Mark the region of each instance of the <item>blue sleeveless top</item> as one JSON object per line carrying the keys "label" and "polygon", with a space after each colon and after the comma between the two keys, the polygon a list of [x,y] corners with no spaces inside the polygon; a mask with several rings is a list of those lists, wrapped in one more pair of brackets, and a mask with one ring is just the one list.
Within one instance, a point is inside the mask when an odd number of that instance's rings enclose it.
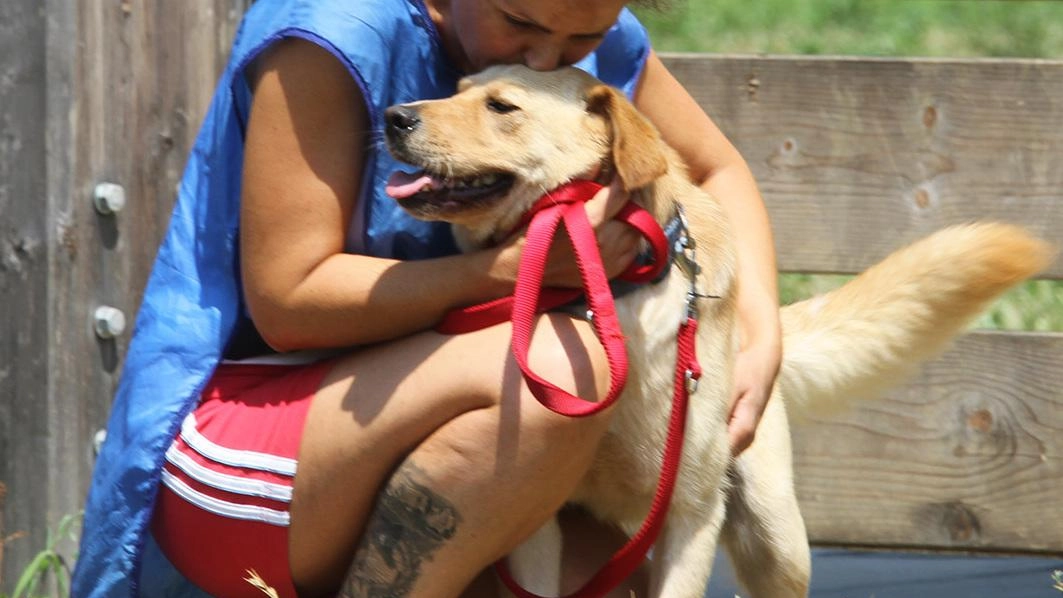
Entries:
{"label": "blue sleeveless top", "polygon": [[[187,164],[169,226],[146,287],[86,505],[82,539],[72,587],[72,596],[138,596],[143,552],[165,452],[219,361],[243,309],[237,259],[238,218],[244,135],[251,99],[244,68],[269,45],[284,37],[299,37],[318,44],[336,56],[360,85],[374,131],[382,131],[382,113],[388,105],[451,95],[461,75],[449,62],[422,0],[257,0],[247,12],[236,35],[230,60],[219,84]],[[456,251],[447,226],[413,220],[384,194],[384,181],[398,165],[388,154],[371,148],[366,162],[360,204],[348,240],[348,250],[380,257],[422,259]],[[576,65],[632,95],[650,50],[645,30],[626,9],[596,51]]]}

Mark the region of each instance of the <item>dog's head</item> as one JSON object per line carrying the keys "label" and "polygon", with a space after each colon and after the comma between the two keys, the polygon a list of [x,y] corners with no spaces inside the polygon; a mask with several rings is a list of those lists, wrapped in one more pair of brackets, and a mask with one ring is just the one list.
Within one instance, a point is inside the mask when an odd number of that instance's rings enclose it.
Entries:
{"label": "dog's head", "polygon": [[521,66],[494,67],[460,81],[458,93],[450,98],[392,106],[386,113],[386,137],[389,150],[399,160],[420,169],[412,173],[395,173],[389,182],[388,193],[416,218],[451,222],[458,226],[467,245],[481,245],[510,230],[541,195],[573,179],[608,180],[615,176],[627,191],[642,188],[669,171],[667,152],[656,130],[618,91],[575,68],[541,73]]}

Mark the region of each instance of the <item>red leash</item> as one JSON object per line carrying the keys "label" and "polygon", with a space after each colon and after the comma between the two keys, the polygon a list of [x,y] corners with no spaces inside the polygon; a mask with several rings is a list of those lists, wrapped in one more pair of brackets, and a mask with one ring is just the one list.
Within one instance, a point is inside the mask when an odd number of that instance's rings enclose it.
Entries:
{"label": "red leash", "polygon": [[[617,278],[634,283],[644,283],[654,280],[668,264],[668,240],[663,234],[654,218],[642,208],[630,202],[613,218],[625,222],[638,230],[649,243],[654,260],[652,264],[641,265],[633,264]],[[448,334],[461,334],[511,320],[515,296],[508,296],[491,301],[449,311],[435,328],[437,332]],[[586,220],[581,204],[590,199],[603,187],[599,183],[579,179],[566,184],[546,194],[531,208],[517,228],[529,225],[541,212],[553,219],[577,207],[579,213],[571,213],[568,218]],[[540,288],[537,311],[541,313],[559,307],[577,299],[582,295],[582,290],[551,287]],[[596,244],[592,242],[582,249],[589,256],[600,263],[600,255]],[[527,274],[524,254],[518,267],[518,279]],[[553,234],[552,230],[540,249],[548,249]]]}
{"label": "red leash", "polygon": [[[530,390],[543,405],[560,414],[576,417],[597,413],[611,405],[622,391],[627,375],[627,355],[612,296],[593,232],[582,204],[600,189],[601,185],[588,181],[573,181],[545,195],[530,211],[526,245],[522,252],[513,296],[450,312],[437,327],[437,331],[449,334],[466,332],[511,319],[513,328],[512,350]],[[557,387],[530,370],[528,356],[535,315],[572,301],[581,294],[578,290],[541,288],[548,251],[560,223],[565,224],[574,248],[593,327],[605,350],[610,369],[610,387],[605,398],[597,403],[583,400]],[[680,462],[689,393],[688,384],[700,377],[701,372],[695,356],[697,322],[692,306],[692,298],[688,298],[688,318],[679,328],[674,396],[661,472],[649,514],[638,531],[589,582],[566,598],[596,598],[604,595],[630,575],[640,564],[660,533],[672,494]],[[631,282],[647,282],[655,278],[668,264],[668,241],[657,222],[644,210],[630,202],[616,217],[636,228],[650,243],[654,257],[652,264],[632,266],[620,277]],[[527,591],[517,585],[503,559],[495,565],[504,584],[519,598],[545,598]]]}
{"label": "red leash", "polygon": [[[696,317],[691,316],[681,325],[678,338],[676,374],[674,380],[674,395],[661,471],[656,490],[648,515],[635,535],[582,587],[564,598],[600,598],[617,586],[637,569],[656,540],[663,526],[674,488],[679,468],[687,414],[690,381],[700,379],[701,372],[695,356],[697,323]],[[517,583],[504,560],[495,564],[496,571],[508,588],[519,598],[549,598],[527,591]]]}

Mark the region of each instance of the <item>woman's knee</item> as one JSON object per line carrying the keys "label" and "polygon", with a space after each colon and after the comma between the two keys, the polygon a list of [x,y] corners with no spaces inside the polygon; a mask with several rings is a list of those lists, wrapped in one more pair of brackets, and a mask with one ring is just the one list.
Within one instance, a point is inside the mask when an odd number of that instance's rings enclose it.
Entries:
{"label": "woman's knee", "polygon": [[587,401],[599,402],[605,398],[610,388],[611,367],[605,351],[590,323],[561,314],[549,314],[540,319],[532,342],[529,361],[534,372],[567,392]]}

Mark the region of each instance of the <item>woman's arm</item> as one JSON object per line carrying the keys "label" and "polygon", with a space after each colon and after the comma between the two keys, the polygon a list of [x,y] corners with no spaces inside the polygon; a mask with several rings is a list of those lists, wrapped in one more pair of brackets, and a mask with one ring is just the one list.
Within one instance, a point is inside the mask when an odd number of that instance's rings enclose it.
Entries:
{"label": "woman's arm", "polygon": [[[367,147],[374,142],[362,93],[343,65],[325,49],[301,39],[282,40],[258,60],[251,77],[253,100],[246,138],[241,209],[241,268],[247,306],[259,332],[277,350],[338,347],[395,339],[431,327],[451,308],[495,298],[511,292],[524,239],[518,236],[499,247],[468,254],[418,261],[400,261],[343,253],[345,237],[356,206]],[[618,274],[638,251],[638,236],[622,223],[601,223],[607,213],[618,208],[604,191],[588,206],[597,229],[608,274]],[[567,243],[559,242],[552,252],[547,273],[548,285],[580,285],[578,269]]]}
{"label": "woman's arm", "polygon": [[344,346],[390,339],[428,328],[453,306],[472,303],[504,294],[511,285],[513,267],[510,252],[500,249],[438,259],[406,262],[343,253],[346,234],[358,197],[365,154],[372,140],[364,101],[354,80],[335,57],[310,42],[293,39],[280,42],[257,62],[252,80],[254,98],[247,131],[241,207],[241,266],[247,304],[253,320],[266,341],[279,350]]}
{"label": "woman's arm", "polygon": [[778,309],[777,273],[773,237],[766,209],[748,165],[735,148],[683,87],[667,70],[656,54],[650,54],[636,98],[636,105],[660,130],[664,139],[684,157],[694,181],[720,201],[732,224],[738,254],[739,280],[738,308],[742,335],[742,347],[738,359],[735,382],[736,388],[729,430],[731,445],[735,453],[741,452],[752,442],[756,427],[770,394],[781,360],[781,332]]}

